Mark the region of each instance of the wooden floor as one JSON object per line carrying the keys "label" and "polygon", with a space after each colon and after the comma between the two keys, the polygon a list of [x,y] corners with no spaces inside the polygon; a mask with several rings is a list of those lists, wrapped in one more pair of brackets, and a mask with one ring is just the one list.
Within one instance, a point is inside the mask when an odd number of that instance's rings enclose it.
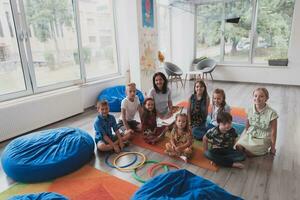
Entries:
{"label": "wooden floor", "polygon": [[[252,102],[252,92],[254,88],[264,86],[269,90],[270,94],[269,104],[279,113],[277,147],[277,154],[274,158],[269,155],[262,157],[247,159],[244,163],[246,167],[242,170],[227,168],[222,168],[217,172],[212,172],[180,161],[176,161],[163,155],[132,145],[127,148],[131,151],[138,151],[144,153],[148,159],[152,159],[162,161],[171,161],[196,174],[204,177],[214,182],[226,190],[234,194],[250,200],[257,199],[267,200],[300,199],[300,104],[297,102],[300,97],[300,87],[273,85],[262,85],[242,83],[215,82],[207,81],[208,89],[210,96],[214,88],[221,88],[225,90],[227,102],[230,106],[249,107]],[[89,109],[84,113],[67,119],[43,128],[46,129],[65,126],[74,127],[78,127],[87,131],[94,137],[93,124],[94,119],[97,114],[95,109]],[[107,167],[104,161],[104,156],[96,152],[95,157],[90,164],[103,171],[137,185],[141,185],[132,178],[130,173],[126,173]],[[185,89],[177,89],[175,84],[172,88],[174,103],[187,99],[191,95],[193,88],[193,82],[188,82]],[[7,178],[1,167],[0,170],[0,192],[9,187],[13,182],[11,179]],[[0,144],[0,155],[7,143],[7,141]],[[138,174],[146,176],[146,172],[143,168]]]}

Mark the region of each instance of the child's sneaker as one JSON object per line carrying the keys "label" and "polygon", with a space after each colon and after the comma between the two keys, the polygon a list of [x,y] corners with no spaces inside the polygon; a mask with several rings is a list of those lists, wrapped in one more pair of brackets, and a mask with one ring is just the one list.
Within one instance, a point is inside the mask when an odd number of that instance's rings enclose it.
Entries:
{"label": "child's sneaker", "polygon": [[178,157],[186,163],[187,163],[187,157],[182,155],[183,156]]}

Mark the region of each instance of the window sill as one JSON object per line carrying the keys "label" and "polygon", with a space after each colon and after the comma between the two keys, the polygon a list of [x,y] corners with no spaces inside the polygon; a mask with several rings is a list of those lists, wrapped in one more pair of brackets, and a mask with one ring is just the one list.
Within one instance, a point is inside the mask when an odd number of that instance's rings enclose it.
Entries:
{"label": "window sill", "polygon": [[220,63],[216,65],[219,67],[235,67],[250,68],[268,68],[268,69],[272,68],[277,69],[288,68],[288,66],[272,66],[265,64],[242,64],[244,63],[239,64],[235,63],[231,64],[227,63]]}
{"label": "window sill", "polygon": [[119,74],[112,77],[108,77],[101,79],[99,79],[84,83],[78,82],[77,82],[70,86],[63,87],[50,90],[37,93],[33,94],[30,94],[23,96],[11,99],[5,100],[1,102],[0,103],[0,108],[4,106],[17,104],[17,103],[29,101],[38,99],[39,98],[44,98],[49,96],[54,95],[65,93],[73,90],[76,89],[87,87],[101,83],[113,81],[113,80],[125,78],[125,76]]}
{"label": "window sill", "polygon": [[113,80],[125,78],[125,76],[120,74],[116,75],[110,77],[106,77],[102,79],[91,80],[87,80],[87,82],[82,84],[81,87],[87,87],[93,85],[95,85],[100,83],[113,81]]}

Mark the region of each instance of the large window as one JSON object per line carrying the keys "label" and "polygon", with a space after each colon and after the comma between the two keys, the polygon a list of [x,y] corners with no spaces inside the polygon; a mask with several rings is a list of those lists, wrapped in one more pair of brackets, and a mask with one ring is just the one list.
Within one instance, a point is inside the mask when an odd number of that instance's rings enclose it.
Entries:
{"label": "large window", "polygon": [[24,92],[26,88],[25,80],[21,62],[18,44],[16,39],[11,37],[16,35],[15,30],[16,29],[12,29],[13,25],[12,23],[13,21],[10,2],[7,0],[0,0],[0,19],[5,23],[1,23],[2,29],[2,35],[0,38],[0,95],[6,95],[23,91]]}
{"label": "large window", "polygon": [[[225,4],[225,16],[224,27],[225,25],[224,34],[225,49],[224,56],[224,62],[247,62],[249,58],[250,40],[251,27],[251,23],[252,9],[251,2],[246,0],[238,0],[230,2]],[[230,22],[230,19],[234,19],[236,17],[241,17],[239,24],[231,23],[226,22],[226,18]],[[242,43],[245,46],[241,46]]]}
{"label": "large window", "polygon": [[93,80],[117,74],[119,70],[117,66],[117,59],[114,24],[113,5],[111,0],[81,0],[77,1],[71,0],[20,0],[16,1],[4,0],[0,0],[0,101],[26,95],[73,85],[88,80]]}
{"label": "large window", "polygon": [[74,21],[73,9],[71,0],[45,0],[41,1],[35,0],[24,0],[26,20],[28,26],[33,29],[30,39],[30,47],[32,59],[32,63],[35,75],[36,83],[37,87],[41,87],[74,80],[80,79],[80,70],[79,63],[74,62],[79,57],[74,53],[78,51],[76,32]]}
{"label": "large window", "polygon": [[290,33],[292,24],[292,20],[294,8],[294,0],[274,0],[270,1],[266,0],[259,0],[258,3],[257,26],[256,33],[254,39],[254,62],[260,63],[262,62],[266,62],[268,58],[287,58],[289,43]]}
{"label": "large window", "polygon": [[92,79],[98,77],[109,74],[118,73],[117,61],[117,57],[115,39],[114,25],[113,14],[113,6],[111,0],[88,0],[79,0],[79,8],[80,18],[81,34],[82,46],[84,62],[86,73],[88,79]]}
{"label": "large window", "polygon": [[220,52],[221,36],[222,14],[223,3],[214,3],[216,4],[212,4],[202,5],[197,7],[197,49],[196,47],[197,54],[196,52],[197,57],[206,56],[208,56],[215,59],[220,59]]}
{"label": "large window", "polygon": [[211,1],[206,4],[197,5],[197,46],[196,53],[197,57],[204,56],[215,58],[222,63],[239,63],[266,64],[269,58],[287,58],[288,49],[294,5],[294,0],[243,0],[227,1]]}

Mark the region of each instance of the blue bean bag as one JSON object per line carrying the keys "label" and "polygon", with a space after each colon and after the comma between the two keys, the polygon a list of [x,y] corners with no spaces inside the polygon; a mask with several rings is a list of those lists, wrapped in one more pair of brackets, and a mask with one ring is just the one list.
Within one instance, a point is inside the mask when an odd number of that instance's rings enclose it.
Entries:
{"label": "blue bean bag", "polygon": [[172,199],[181,200],[198,200],[202,199],[209,200],[239,200],[242,199],[229,193],[212,182],[194,174],[184,169],[167,172],[152,179],[147,182],[138,190],[135,193],[130,200],[141,200],[139,199],[148,200],[153,199],[160,200],[158,199],[165,200],[174,200]]}
{"label": "blue bean bag", "polygon": [[[107,100],[109,104],[110,110],[112,112],[120,112],[121,110],[121,102],[126,96],[125,89],[127,88],[123,85],[118,85],[120,86],[116,86],[107,88],[100,92],[100,93],[98,96],[98,101],[103,100]],[[141,104],[144,102],[144,97],[141,91],[137,90],[136,95],[137,95],[139,99]]]}
{"label": "blue bean bag", "polygon": [[12,197],[7,200],[67,200],[69,199],[64,196],[56,193],[48,192],[45,192],[41,193],[31,194],[17,195]]}
{"label": "blue bean bag", "polygon": [[1,160],[3,168],[6,174],[13,179],[20,182],[36,182],[47,181],[70,173],[78,169],[88,162],[94,156],[94,142],[92,137],[86,132],[77,128],[58,128],[34,133],[17,138],[10,142],[6,147],[2,155],[2,159]]}

